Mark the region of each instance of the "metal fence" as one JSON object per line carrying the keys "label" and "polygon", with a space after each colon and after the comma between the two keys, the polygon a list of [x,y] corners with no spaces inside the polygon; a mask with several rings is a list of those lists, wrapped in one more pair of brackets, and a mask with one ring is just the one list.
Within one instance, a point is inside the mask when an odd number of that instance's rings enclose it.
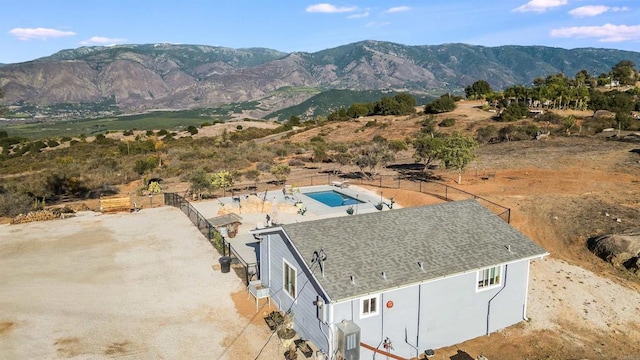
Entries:
{"label": "metal fence", "polygon": [[[510,208],[501,205],[497,203],[477,195],[437,181],[421,179],[415,179],[402,175],[377,175],[373,177],[348,177],[338,174],[328,173],[325,174],[294,178],[287,178],[286,183],[299,187],[331,184],[335,181],[349,181],[350,184],[368,186],[382,189],[386,188],[408,190],[426,194],[445,201],[456,201],[468,199],[475,199],[488,209],[508,223],[510,223]],[[278,190],[282,189],[282,182],[272,181],[266,182],[238,183],[234,185],[232,189],[222,189],[210,195],[214,197],[225,196],[229,196],[237,192],[243,193],[250,192],[260,193],[269,190]]]}
{"label": "metal fence", "polygon": [[[251,274],[250,270],[257,272],[257,263],[249,263],[236,252],[231,245],[216,229],[189,201],[179,194],[173,193],[164,193],[164,200],[166,205],[177,207],[184,213],[215,248],[225,256],[229,256],[236,259],[245,269],[245,274],[247,285]],[[221,239],[221,248],[216,247],[216,244],[214,240],[216,237]]]}

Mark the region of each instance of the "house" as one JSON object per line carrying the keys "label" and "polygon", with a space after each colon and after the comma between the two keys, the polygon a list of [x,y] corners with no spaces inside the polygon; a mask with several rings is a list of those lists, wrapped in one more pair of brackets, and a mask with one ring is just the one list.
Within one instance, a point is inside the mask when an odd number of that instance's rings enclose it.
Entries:
{"label": "house", "polygon": [[529,261],[548,255],[546,251],[474,200],[440,204],[289,224],[258,230],[254,233],[261,238],[259,252],[261,282],[269,288],[271,298],[280,309],[293,313],[294,328],[303,339],[310,340],[327,354],[340,354],[346,359],[373,358],[374,352],[408,358],[422,354],[425,350],[439,348],[491,333],[526,319]]}

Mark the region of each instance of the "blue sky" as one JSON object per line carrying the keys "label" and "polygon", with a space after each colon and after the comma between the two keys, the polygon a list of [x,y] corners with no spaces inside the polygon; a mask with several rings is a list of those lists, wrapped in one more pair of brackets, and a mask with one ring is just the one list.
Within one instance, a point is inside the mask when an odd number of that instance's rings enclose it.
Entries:
{"label": "blue sky", "polygon": [[446,43],[464,43],[489,46],[508,45],[542,45],[566,48],[595,47],[640,51],[640,0],[401,0],[385,1],[343,0],[330,2],[295,0],[181,0],[0,0],[0,63],[12,63],[32,60],[65,49],[96,45],[163,43],[198,44],[236,48],[251,47],[265,47],[287,52],[299,51],[312,52],[363,40],[379,40],[411,45],[436,45]]}

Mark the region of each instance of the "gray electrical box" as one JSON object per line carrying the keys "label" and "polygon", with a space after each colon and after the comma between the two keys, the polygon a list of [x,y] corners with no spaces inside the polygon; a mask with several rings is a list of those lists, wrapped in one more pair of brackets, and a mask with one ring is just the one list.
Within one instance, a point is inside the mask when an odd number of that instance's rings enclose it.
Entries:
{"label": "gray electrical box", "polygon": [[360,328],[354,322],[347,320],[343,320],[341,323],[337,324],[337,337],[339,356],[345,360],[360,360]]}

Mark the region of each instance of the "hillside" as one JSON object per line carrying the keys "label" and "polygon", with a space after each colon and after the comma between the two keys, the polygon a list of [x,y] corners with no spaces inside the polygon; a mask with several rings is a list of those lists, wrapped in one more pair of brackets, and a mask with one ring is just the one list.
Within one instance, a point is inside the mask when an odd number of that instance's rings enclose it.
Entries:
{"label": "hillside", "polygon": [[256,114],[261,115],[300,103],[312,96],[313,92],[303,91],[294,93],[280,90],[290,88],[314,89],[316,93],[331,89],[405,91],[417,94],[440,94],[444,92],[459,92],[476,80],[487,80],[495,90],[514,84],[527,84],[537,77],[561,72],[571,76],[583,69],[594,75],[609,71],[621,59],[640,63],[640,53],[616,50],[587,48],[570,50],[537,46],[510,46],[490,47],[456,44],[413,46],[377,41],[363,41],[313,53],[286,53],[263,48],[240,49],[194,45],[151,44],[104,47],[85,47],[62,51],[45,58],[0,67],[0,85],[5,93],[4,104],[19,106],[29,105],[46,106],[56,104],[91,104],[108,102],[124,112],[137,112],[150,109],[175,109],[216,107],[222,104],[257,101],[260,105],[255,107]]}

